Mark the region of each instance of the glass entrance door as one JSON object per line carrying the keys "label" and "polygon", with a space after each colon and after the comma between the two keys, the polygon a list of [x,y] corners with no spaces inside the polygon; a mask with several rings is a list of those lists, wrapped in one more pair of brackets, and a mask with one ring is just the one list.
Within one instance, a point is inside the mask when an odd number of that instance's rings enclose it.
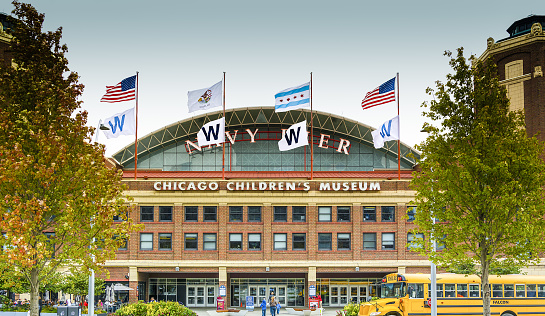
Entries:
{"label": "glass entrance door", "polygon": [[356,303],[363,302],[367,301],[367,286],[363,286],[359,285],[361,286],[350,286],[350,295],[349,299],[352,303]]}
{"label": "glass entrance door", "polygon": [[277,289],[276,295],[277,301],[282,307],[286,306],[286,286],[278,286]]}
{"label": "glass entrance door", "polygon": [[343,286],[332,285],[334,286],[330,286],[330,306],[343,306],[347,304],[348,302],[348,286],[342,285]]}
{"label": "glass entrance door", "polygon": [[205,305],[205,287],[203,286],[197,286],[196,289],[197,296],[196,299],[196,306],[199,307],[204,307]]}
{"label": "glass entrance door", "polygon": [[268,296],[267,289],[265,286],[259,286],[258,289],[259,292],[258,301],[260,305],[263,300],[268,300]]}
{"label": "glass entrance door", "polygon": [[257,303],[257,287],[255,286],[250,286],[249,289],[249,297],[250,295],[253,299],[254,305],[254,309],[255,307],[255,306],[260,304],[262,302]]}
{"label": "glass entrance door", "polygon": [[207,286],[207,291],[206,306],[209,307],[213,307],[215,306],[216,292],[216,287],[214,286]]}

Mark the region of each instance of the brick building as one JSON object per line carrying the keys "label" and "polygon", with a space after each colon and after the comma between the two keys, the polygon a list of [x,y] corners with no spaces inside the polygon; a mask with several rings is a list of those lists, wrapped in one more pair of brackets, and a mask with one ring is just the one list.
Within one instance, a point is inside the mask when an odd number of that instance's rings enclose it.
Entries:
{"label": "brick building", "polygon": [[407,240],[413,236],[407,231],[413,227],[411,214],[415,211],[410,202],[415,194],[408,187],[415,160],[408,154],[419,155],[413,149],[401,144],[401,173],[398,181],[397,142],[387,142],[384,148],[376,150],[373,146],[371,128],[346,118],[320,112],[314,113],[314,161],[311,175],[311,154],[308,146],[282,152],[278,150],[281,130],[306,119],[310,123],[310,112],[305,109],[275,114],[273,106],[229,110],[226,114],[226,130],[229,134],[225,144],[225,180],[222,173],[223,148],[219,146],[197,147],[196,133],[203,124],[221,117],[221,112],[209,113],[167,126],[139,140],[137,178],[134,177],[134,143],[113,155],[123,171],[128,193],[133,199],[130,217],[136,222],[145,224],[145,229],[132,235],[125,248],[118,252],[117,260],[106,263],[112,277],[107,282],[122,283],[138,291],[125,292],[131,301],[155,299],[183,301],[189,307],[214,306],[217,294],[225,294],[227,306],[243,306],[250,295],[257,304],[273,290],[283,306],[306,306],[308,294],[321,293],[325,306],[343,306],[350,301],[359,301],[377,293],[375,283],[389,272],[429,272],[429,262],[407,248]]}
{"label": "brick building", "polygon": [[532,136],[539,132],[539,139],[545,142],[545,78],[542,73],[545,69],[545,15],[531,15],[513,23],[507,30],[509,37],[496,41],[492,38],[488,38],[486,51],[480,56],[481,61],[491,57],[498,66],[499,76],[502,84],[506,86],[512,110],[524,110],[528,135]]}

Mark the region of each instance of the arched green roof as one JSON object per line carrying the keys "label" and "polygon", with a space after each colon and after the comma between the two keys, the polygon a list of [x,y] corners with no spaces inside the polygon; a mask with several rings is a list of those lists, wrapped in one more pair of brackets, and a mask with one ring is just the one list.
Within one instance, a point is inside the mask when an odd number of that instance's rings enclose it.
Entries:
{"label": "arched green roof", "polygon": [[[260,128],[260,130],[278,130],[285,129],[296,123],[307,120],[307,126],[310,126],[311,110],[298,110],[276,113],[273,107],[247,107],[226,110],[226,131],[243,130],[247,128]],[[141,157],[149,156],[159,150],[165,150],[177,144],[185,144],[187,140],[194,141],[199,130],[204,124],[222,117],[223,111],[216,111],[207,113],[174,123],[157,130],[143,137],[138,140],[138,152],[139,170]],[[387,141],[382,149],[373,149],[372,128],[359,122],[329,113],[314,111],[313,119],[314,135],[328,134],[354,141],[366,147],[371,147],[368,152],[379,152],[383,155],[390,156],[390,159],[397,159],[397,141]],[[112,156],[125,168],[134,168],[134,142],[116,153]],[[415,163],[414,157],[419,157],[419,153],[405,144],[401,143],[402,168],[411,168]]]}

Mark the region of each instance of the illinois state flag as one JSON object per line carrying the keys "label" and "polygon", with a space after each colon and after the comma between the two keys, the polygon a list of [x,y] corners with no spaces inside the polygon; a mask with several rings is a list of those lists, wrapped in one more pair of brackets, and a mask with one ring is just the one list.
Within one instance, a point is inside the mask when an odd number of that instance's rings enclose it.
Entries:
{"label": "illinois state flag", "polygon": [[222,81],[221,81],[208,88],[200,89],[198,90],[188,91],[188,103],[189,113],[199,110],[204,110],[215,107],[222,106]]}
{"label": "illinois state flag", "polygon": [[299,86],[294,87],[283,90],[279,92],[275,95],[275,112],[283,112],[302,108],[310,106],[310,81]]}
{"label": "illinois state flag", "polygon": [[222,118],[212,121],[204,125],[199,131],[197,135],[198,143],[199,146],[202,147],[213,144],[219,144],[225,142],[225,118]]}
{"label": "illinois state flag", "polygon": [[293,125],[289,128],[287,130],[283,130],[282,137],[278,144],[280,151],[285,151],[293,149],[299,147],[308,145],[308,136],[306,126],[306,120],[299,123]]}
{"label": "illinois state flag", "polygon": [[104,120],[104,125],[110,129],[108,130],[103,130],[104,134],[108,139],[112,138],[116,138],[122,135],[135,135],[136,133],[135,114],[134,116],[135,108],[130,109],[125,111],[117,114]]}
{"label": "illinois state flag", "polygon": [[136,82],[136,75],[124,79],[115,86],[106,86],[106,94],[101,98],[100,102],[105,102],[112,103],[133,100],[135,100]]}
{"label": "illinois state flag", "polygon": [[394,77],[373,90],[367,93],[361,104],[362,109],[367,109],[379,105],[395,101],[395,77]]}
{"label": "illinois state flag", "polygon": [[375,148],[379,148],[383,147],[385,141],[394,140],[399,140],[400,138],[399,120],[399,116],[397,116],[392,119],[382,124],[380,128],[374,131],[372,131],[372,135]]}

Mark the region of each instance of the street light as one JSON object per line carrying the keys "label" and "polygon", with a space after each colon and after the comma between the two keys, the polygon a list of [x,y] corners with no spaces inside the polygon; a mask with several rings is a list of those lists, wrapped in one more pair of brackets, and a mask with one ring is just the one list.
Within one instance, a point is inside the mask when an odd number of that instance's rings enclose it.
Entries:
{"label": "street light", "polygon": [[[431,316],[437,316],[437,287],[436,270],[436,266],[434,262],[430,260],[430,277],[431,285],[430,283],[431,303]],[[436,240],[433,233],[433,228],[430,234],[430,236],[432,243],[432,251],[436,253],[437,247]],[[432,226],[435,226],[436,220],[434,213],[432,208],[431,214],[432,218]],[[422,128],[421,132],[429,133],[429,128]],[[433,192],[433,185],[430,190]],[[433,172],[433,169],[430,170]]]}

